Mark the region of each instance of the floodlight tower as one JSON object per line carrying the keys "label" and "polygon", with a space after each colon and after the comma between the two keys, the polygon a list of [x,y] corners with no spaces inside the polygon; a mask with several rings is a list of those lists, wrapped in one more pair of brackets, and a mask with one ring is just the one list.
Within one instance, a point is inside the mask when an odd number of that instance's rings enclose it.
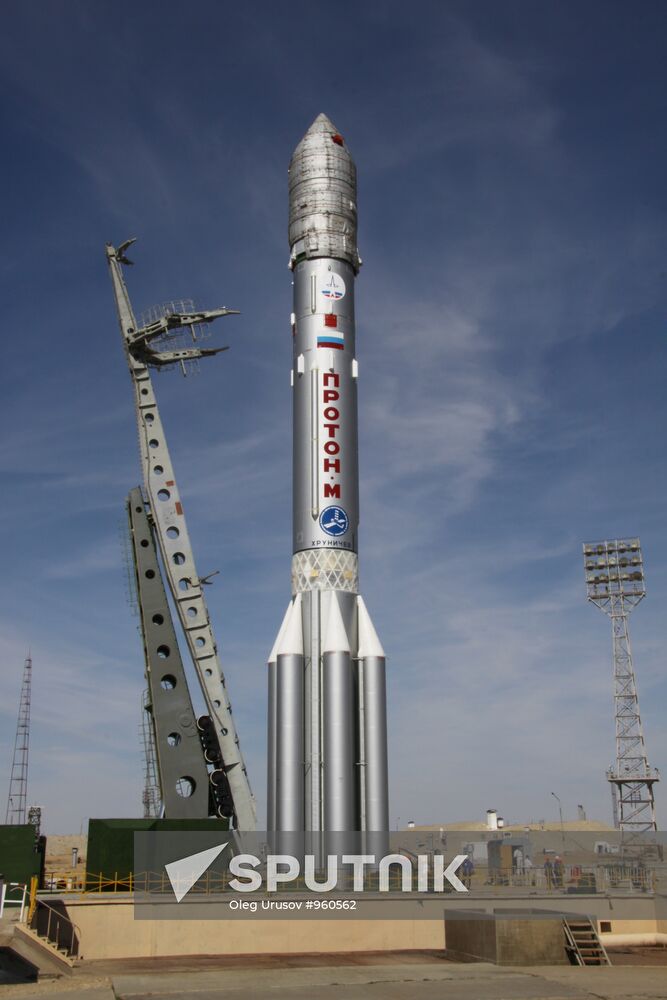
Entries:
{"label": "floodlight tower", "polygon": [[636,537],[583,544],[583,549],[586,578],[587,598],[612,620],[616,749],[616,763],[606,774],[611,786],[615,826],[625,834],[642,834],[657,830],[653,786],[659,779],[659,772],[649,766],[640,715],[628,626],[629,615],[646,594],[640,540]]}
{"label": "floodlight tower", "polygon": [[10,780],[5,822],[7,824],[26,824],[26,807],[28,768],[31,693],[32,660],[29,654],[24,664],[22,685]]}

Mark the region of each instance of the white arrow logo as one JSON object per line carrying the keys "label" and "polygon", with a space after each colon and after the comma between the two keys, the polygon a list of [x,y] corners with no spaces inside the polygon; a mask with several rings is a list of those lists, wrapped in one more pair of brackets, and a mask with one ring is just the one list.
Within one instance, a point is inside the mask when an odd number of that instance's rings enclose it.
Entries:
{"label": "white arrow logo", "polygon": [[227,845],[228,841],[220,845],[164,865],[177,901],[181,901]]}

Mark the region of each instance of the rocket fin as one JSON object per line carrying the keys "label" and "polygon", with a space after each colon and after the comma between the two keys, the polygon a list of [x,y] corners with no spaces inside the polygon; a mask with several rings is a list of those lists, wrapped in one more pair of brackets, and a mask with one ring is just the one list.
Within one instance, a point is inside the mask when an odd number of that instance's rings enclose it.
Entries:
{"label": "rocket fin", "polygon": [[282,641],[283,636],[289,621],[291,611],[293,602],[291,601],[286,610],[283,620],[272,648],[267,660],[267,663],[275,663],[277,659],[277,650]]}
{"label": "rocket fin", "polygon": [[367,657],[385,657],[385,653],[382,646],[367,609],[362,597],[358,595],[357,600],[358,610],[359,658],[363,659]]}
{"label": "rocket fin", "polygon": [[276,643],[276,656],[289,655],[303,656],[303,631],[301,613],[302,595],[298,593],[289,608],[284,627]]}
{"label": "rocket fin", "polygon": [[322,644],[322,654],[333,652],[350,654],[350,644],[344,624],[336,592],[331,590],[329,599],[328,618],[327,625]]}

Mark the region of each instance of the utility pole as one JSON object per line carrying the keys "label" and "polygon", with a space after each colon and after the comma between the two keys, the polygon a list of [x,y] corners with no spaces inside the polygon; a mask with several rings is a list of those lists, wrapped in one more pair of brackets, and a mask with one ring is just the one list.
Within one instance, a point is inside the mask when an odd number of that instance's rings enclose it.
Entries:
{"label": "utility pole", "polygon": [[565,839],[563,821],[563,817],[561,799],[552,790],[551,795],[558,801],[559,816],[562,847],[564,852],[565,846]]}

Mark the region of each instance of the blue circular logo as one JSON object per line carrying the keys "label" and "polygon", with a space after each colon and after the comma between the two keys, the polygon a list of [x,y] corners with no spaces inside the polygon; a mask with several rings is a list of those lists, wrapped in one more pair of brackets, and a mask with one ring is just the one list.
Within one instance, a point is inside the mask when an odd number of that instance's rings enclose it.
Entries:
{"label": "blue circular logo", "polygon": [[338,506],[329,506],[322,511],[320,515],[319,521],[321,529],[330,536],[336,537],[342,535],[348,530],[349,524],[349,520],[347,514],[343,508]]}

